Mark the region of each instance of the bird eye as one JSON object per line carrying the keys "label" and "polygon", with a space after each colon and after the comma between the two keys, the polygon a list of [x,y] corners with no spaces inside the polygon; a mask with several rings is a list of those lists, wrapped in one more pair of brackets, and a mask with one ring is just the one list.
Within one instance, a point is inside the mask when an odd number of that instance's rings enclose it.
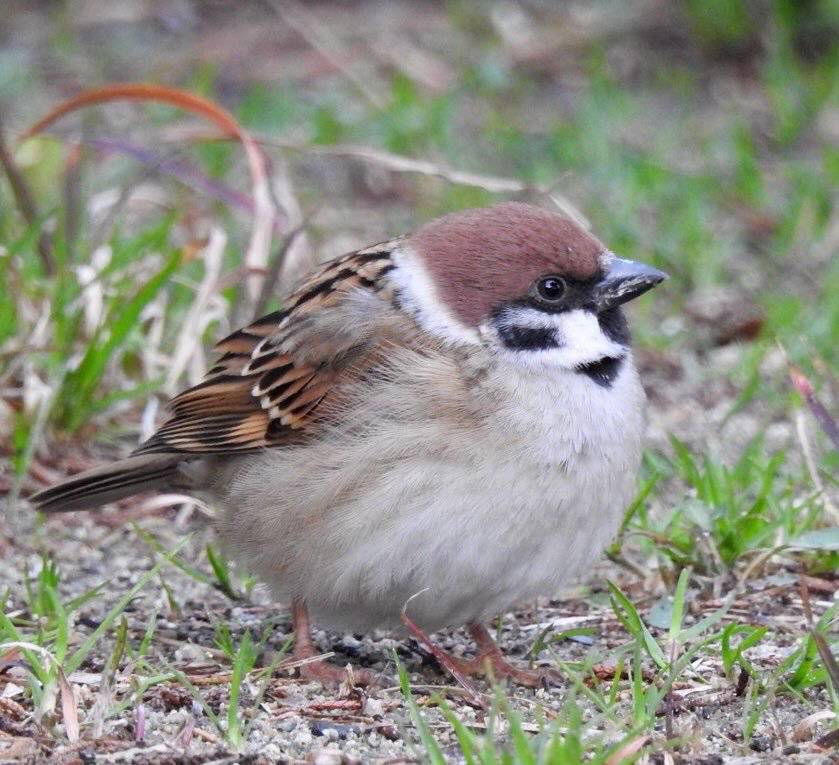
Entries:
{"label": "bird eye", "polygon": [[536,290],[539,298],[547,302],[557,302],[563,297],[566,287],[565,281],[561,277],[552,275],[541,278],[536,284]]}

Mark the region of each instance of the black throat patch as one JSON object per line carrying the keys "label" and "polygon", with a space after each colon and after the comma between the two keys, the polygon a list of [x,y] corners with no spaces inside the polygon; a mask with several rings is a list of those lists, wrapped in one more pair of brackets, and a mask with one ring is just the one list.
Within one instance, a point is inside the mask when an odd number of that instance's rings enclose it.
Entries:
{"label": "black throat patch", "polygon": [[[550,327],[535,327],[515,322],[524,320],[516,312],[522,309],[534,309],[550,315],[560,314],[570,310],[589,310],[594,313],[591,291],[593,284],[585,283],[571,283],[570,294],[563,307],[551,311],[528,296],[498,306],[493,313],[492,319],[499,338],[507,349],[518,351],[536,351],[560,348],[563,344],[557,329]],[[620,355],[603,357],[595,361],[577,365],[575,371],[586,376],[601,387],[610,388],[620,372],[624,357]],[[627,321],[619,306],[597,313],[597,320],[601,331],[611,341],[628,349],[632,340]]]}
{"label": "black throat patch", "polygon": [[623,357],[605,357],[597,361],[576,366],[576,371],[587,376],[594,382],[602,387],[610,388],[619,373],[624,360]]}
{"label": "black throat patch", "polygon": [[615,307],[602,312],[598,316],[598,320],[600,327],[603,332],[610,340],[626,347],[629,347],[631,343],[631,335],[627,321],[620,307]]}

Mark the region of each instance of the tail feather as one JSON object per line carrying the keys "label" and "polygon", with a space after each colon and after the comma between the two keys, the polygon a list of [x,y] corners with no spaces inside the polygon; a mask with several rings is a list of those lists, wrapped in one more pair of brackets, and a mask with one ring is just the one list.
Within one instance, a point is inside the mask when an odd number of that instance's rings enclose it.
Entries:
{"label": "tail feather", "polygon": [[46,512],[60,512],[90,509],[148,490],[174,487],[179,476],[178,466],[184,459],[183,455],[163,454],[151,454],[132,457],[78,474],[29,498],[36,509]]}

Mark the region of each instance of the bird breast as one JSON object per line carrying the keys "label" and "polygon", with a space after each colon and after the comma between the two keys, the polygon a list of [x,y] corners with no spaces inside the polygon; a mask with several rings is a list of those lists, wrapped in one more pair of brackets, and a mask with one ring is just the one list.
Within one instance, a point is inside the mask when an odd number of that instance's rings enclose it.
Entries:
{"label": "bird breast", "polygon": [[487,618],[521,600],[552,593],[596,559],[616,529],[622,513],[633,496],[640,455],[643,393],[630,358],[611,388],[600,387],[582,375],[558,371],[555,377],[517,368],[500,367],[494,358],[471,355],[465,362],[443,352],[392,358],[388,373],[347,401],[343,419],[317,441],[243,457],[219,472],[213,495],[222,508],[217,527],[227,550],[272,586],[280,598],[304,597],[322,625],[360,630],[398,626],[400,609],[410,597],[412,618],[429,629]]}

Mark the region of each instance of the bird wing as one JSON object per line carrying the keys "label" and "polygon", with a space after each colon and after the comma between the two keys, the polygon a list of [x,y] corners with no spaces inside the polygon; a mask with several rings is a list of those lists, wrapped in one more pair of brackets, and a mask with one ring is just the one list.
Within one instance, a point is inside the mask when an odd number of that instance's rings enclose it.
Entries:
{"label": "bird wing", "polygon": [[295,289],[282,308],[227,336],[214,347],[221,357],[200,383],[176,396],[168,404],[172,417],[135,451],[135,455],[158,453],[232,453],[285,444],[313,431],[319,408],[345,380],[355,374],[389,330],[382,323],[382,300],[388,301],[389,282],[382,277],[394,267],[390,257],[395,242],[388,242],[331,260]]}

